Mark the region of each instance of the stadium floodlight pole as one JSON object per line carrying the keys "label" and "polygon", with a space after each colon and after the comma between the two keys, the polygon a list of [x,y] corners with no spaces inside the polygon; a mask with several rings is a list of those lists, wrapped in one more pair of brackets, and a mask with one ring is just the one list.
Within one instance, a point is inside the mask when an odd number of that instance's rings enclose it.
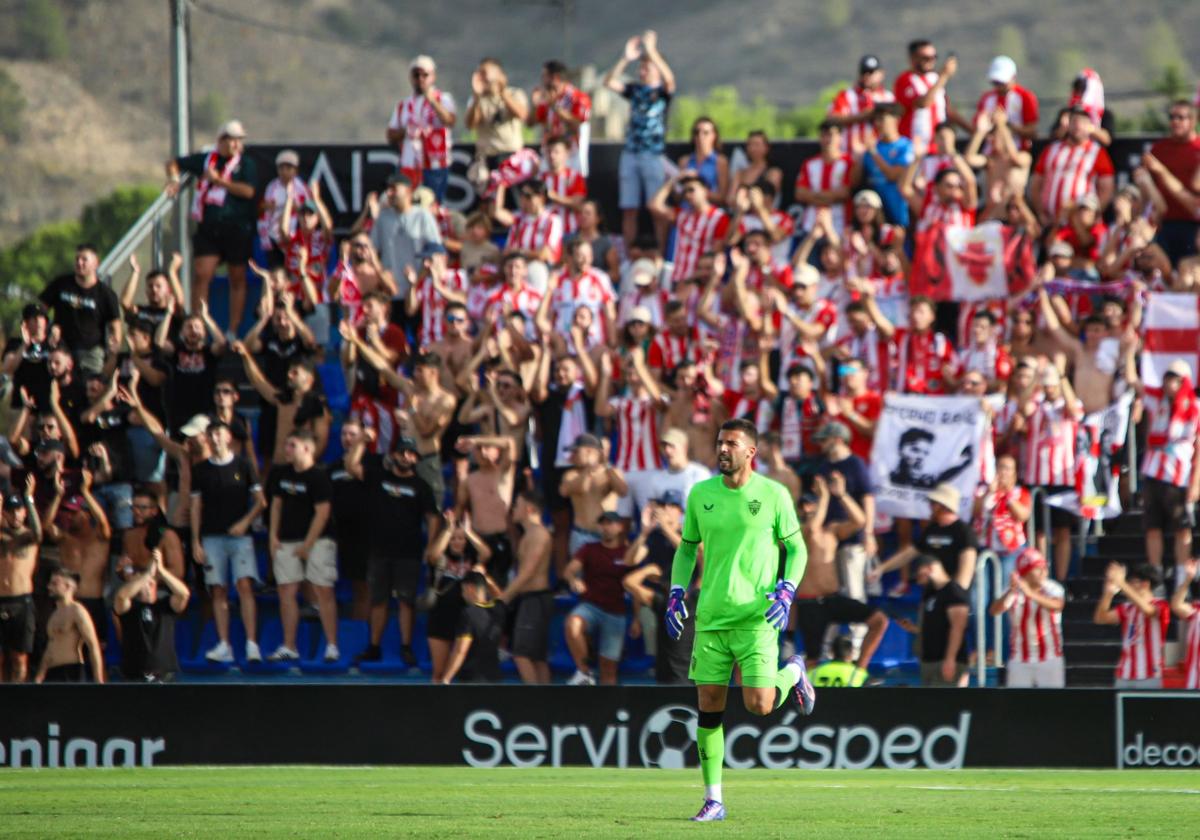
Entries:
{"label": "stadium floodlight pole", "polygon": [[[171,152],[174,157],[182,157],[191,151],[190,110],[190,54],[188,0],[168,0],[172,24],[171,91],[172,120],[171,125]],[[176,200],[172,224],[173,229],[174,249],[182,255],[181,279],[186,299],[191,299],[191,265],[190,242],[187,229],[189,217],[188,210],[192,188],[188,186],[180,190]]]}

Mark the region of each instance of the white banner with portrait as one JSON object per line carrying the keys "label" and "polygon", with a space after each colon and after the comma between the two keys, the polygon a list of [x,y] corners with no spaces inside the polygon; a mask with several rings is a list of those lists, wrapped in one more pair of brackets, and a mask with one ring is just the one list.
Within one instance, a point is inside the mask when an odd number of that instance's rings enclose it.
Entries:
{"label": "white banner with portrait", "polygon": [[1119,493],[1120,461],[1115,457],[1127,438],[1133,392],[1127,392],[1106,408],[1087,414],[1079,424],[1076,442],[1074,490],[1047,497],[1047,504],[1065,509],[1089,520],[1114,518],[1123,513]]}
{"label": "white banner with portrait", "polygon": [[983,436],[987,433],[988,422],[978,397],[929,396],[888,393],[876,429],[871,458],[871,467],[878,511],[900,518],[926,519],[930,512],[926,494],[940,483],[948,482],[958,490],[961,498],[960,517],[969,518],[974,491],[980,479]]}

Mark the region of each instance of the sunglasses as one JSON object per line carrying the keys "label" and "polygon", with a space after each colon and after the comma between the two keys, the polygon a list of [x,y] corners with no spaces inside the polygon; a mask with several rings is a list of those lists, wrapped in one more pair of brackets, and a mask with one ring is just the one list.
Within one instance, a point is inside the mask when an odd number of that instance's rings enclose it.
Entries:
{"label": "sunglasses", "polygon": [[420,69],[416,69],[411,71],[411,75],[415,77],[425,77],[429,76],[429,72]]}
{"label": "sunglasses", "polygon": [[1186,113],[1169,113],[1169,119],[1173,121],[1178,120],[1183,121],[1189,119],[1191,115]]}
{"label": "sunglasses", "polygon": [[146,504],[133,503],[131,506],[133,509],[144,510],[155,510],[159,507],[154,503]]}
{"label": "sunglasses", "polygon": [[217,388],[214,392],[218,395],[232,395],[236,393],[235,389],[229,388]]}
{"label": "sunglasses", "polygon": [[458,323],[463,322],[467,319],[462,316],[450,315],[446,315],[445,320],[449,323]]}

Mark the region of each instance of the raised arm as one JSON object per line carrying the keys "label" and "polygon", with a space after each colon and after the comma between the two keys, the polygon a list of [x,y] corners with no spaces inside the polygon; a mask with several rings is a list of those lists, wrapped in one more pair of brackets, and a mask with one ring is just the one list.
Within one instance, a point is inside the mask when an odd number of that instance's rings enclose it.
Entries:
{"label": "raised arm", "polygon": [[127,311],[133,311],[135,308],[134,301],[139,284],[140,267],[135,253],[129,256],[130,276],[122,292],[120,301],[122,308]]}
{"label": "raised arm", "polygon": [[232,347],[233,352],[241,357],[247,377],[252,385],[265,402],[275,406],[279,406],[279,399],[276,389],[264,376],[247,348],[241,341],[234,341]]}

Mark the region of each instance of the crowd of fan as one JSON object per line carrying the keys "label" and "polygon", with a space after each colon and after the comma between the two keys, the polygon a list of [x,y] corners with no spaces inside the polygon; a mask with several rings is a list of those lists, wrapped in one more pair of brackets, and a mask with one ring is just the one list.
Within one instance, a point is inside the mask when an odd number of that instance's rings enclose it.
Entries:
{"label": "crowd of fan", "polygon": [[[889,570],[900,576],[887,595],[904,596],[912,579],[923,587],[922,674],[929,684],[962,684],[967,658],[965,627],[978,550],[998,553],[1010,584],[991,608],[1013,613],[1010,683],[1062,685],[1061,612],[1071,561],[1071,516],[1056,509],[1047,545],[1025,545],[1032,489],[1071,486],[1077,419],[1130,389],[1149,444],[1141,466],[1149,572],[1162,567],[1166,531],[1177,566],[1190,570],[1191,511],[1200,492],[1194,371],[1176,362],[1156,389],[1138,382],[1141,314],[1147,291],[1200,292],[1200,146],[1191,102],[1170,104],[1170,134],[1153,145],[1120,190],[1108,152],[1112,123],[1098,75],[1084,69],[1035,161],[1039,99],[1017,82],[1015,62],[998,56],[974,114],[963,115],[949,101],[959,60],[916,40],[892,87],[878,57],[863,57],[856,84],[838,95],[820,129],[820,152],[791,174],[773,164],[768,136],[754,132],[731,159],[712,119],[696,119],[687,155],[665,157],[666,115],[677,84],[652,31],[631,39],[602,84],[630,102],[619,174],[620,235],[607,233],[587,186],[590,100],[552,60],[529,95],[510,84],[498,60],[480,61],[462,112],[425,55],[411,62],[411,88],[386,127],[401,166],[340,239],[317,183],[303,180],[294,151],[277,155],[276,177],[263,186],[238,121],[224,125],[215,149],[168,162],[171,193],[184,172],[196,177],[191,300],[179,282],[180,259],[143,277],[135,260],[120,297],[97,277],[97,250],[80,245],[73,272],[48,283],[4,351],[15,417],[7,438],[0,575],[3,675],[12,681],[102,679],[104,627],[116,616],[126,679],[167,679],[176,669],[171,619],[202,593],[218,630],[209,661],[261,663],[255,602],[264,583],[277,592],[283,639],[266,661],[297,661],[301,594],[315,604],[326,643],[319,659],[339,663],[337,580],[351,581],[350,616],[370,622],[360,667],[393,655],[413,666],[414,616],[425,609],[433,680],[498,679],[502,647],[526,682],[546,682],[556,590],[579,597],[563,628],[579,684],[616,681],[626,637],[643,635],[661,681],[686,680],[690,640],[670,641],[658,620],[690,486],[713,472],[717,429],[729,418],[749,418],[760,431],[757,468],[789,487],[801,511],[811,560],[792,614],[811,662],[820,659],[829,626],[849,622],[858,631],[835,646],[857,685],[889,622],[866,598]],[[873,434],[886,392],[978,395],[987,408],[996,458],[965,522],[953,487],[930,487],[931,519],[923,524],[878,515],[869,472]],[[1040,267],[1032,292],[979,305],[938,304],[907,292],[913,237],[933,225],[970,226],[994,218],[1036,239]],[[476,157],[468,173],[484,200],[466,219],[444,208],[453,130],[474,130]],[[1108,582],[1145,609],[1096,610],[1147,638],[1166,607],[1113,571]],[[338,357],[350,390],[349,412],[335,422],[314,364]],[[223,262],[230,278],[228,331],[218,327],[208,308],[209,283]],[[398,600],[401,651],[381,650],[391,599]],[[247,269],[262,277],[261,302],[246,329]],[[256,430],[237,407],[243,380],[259,395]],[[796,217],[778,209],[783,177],[795,177]],[[231,587],[244,629],[244,651],[230,637]],[[268,544],[267,581],[260,576],[254,535]],[[540,147],[525,148],[524,126],[539,129]],[[900,441],[919,460],[927,439]],[[1174,606],[1182,619],[1196,614],[1182,595]]]}

